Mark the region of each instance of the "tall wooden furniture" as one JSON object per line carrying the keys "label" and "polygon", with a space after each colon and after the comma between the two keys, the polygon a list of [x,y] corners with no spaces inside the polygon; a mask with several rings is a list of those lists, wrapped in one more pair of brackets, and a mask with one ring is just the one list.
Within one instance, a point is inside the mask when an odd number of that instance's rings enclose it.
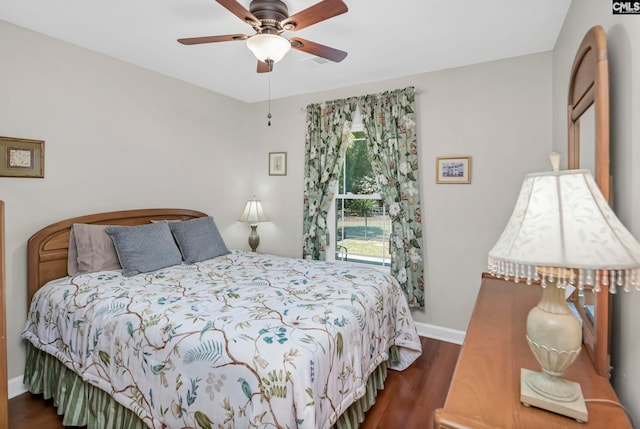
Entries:
{"label": "tall wooden furniture", "polygon": [[525,368],[538,371],[539,365],[530,351],[525,338],[526,320],[529,310],[537,304],[541,295],[541,288],[535,285],[529,286],[524,283],[516,284],[484,275],[481,287],[444,406],[435,412],[436,429],[489,428],[515,429],[564,428],[607,428],[626,429],[631,427],[622,408],[608,402],[590,402],[591,399],[619,402],[608,379],[598,374],[584,348],[572,366],[565,372],[564,378],[581,383],[589,414],[589,423],[579,423],[572,419],[539,409],[526,407],[520,403],[520,369]]}
{"label": "tall wooden furniture", "polygon": [[8,428],[8,386],[7,363],[6,328],[6,315],[5,292],[5,245],[4,214],[4,202],[0,200],[0,428]]}
{"label": "tall wooden furniture", "polygon": [[[610,129],[608,60],[605,30],[600,26],[593,26],[585,35],[576,54],[571,71],[568,95],[568,169],[591,168],[599,188],[606,200],[610,203],[610,144],[609,139]],[[601,375],[608,377],[610,372],[609,356],[610,306],[609,294],[604,290],[593,297],[593,317],[588,317],[585,307],[579,304],[581,300],[575,296],[576,307],[583,321],[583,341],[597,371]]]}

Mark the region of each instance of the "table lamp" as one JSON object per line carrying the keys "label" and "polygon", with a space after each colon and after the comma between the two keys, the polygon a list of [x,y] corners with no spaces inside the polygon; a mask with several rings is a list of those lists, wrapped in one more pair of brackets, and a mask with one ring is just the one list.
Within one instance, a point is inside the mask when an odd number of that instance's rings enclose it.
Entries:
{"label": "table lamp", "polygon": [[260,238],[257,232],[257,222],[265,222],[269,220],[264,213],[262,208],[261,201],[256,199],[255,194],[252,199],[248,201],[242,214],[237,221],[244,222],[250,223],[251,231],[248,242],[253,252],[255,252],[260,242]]}
{"label": "table lamp", "polygon": [[628,292],[632,287],[640,291],[640,245],[614,214],[588,170],[572,170],[558,171],[559,159],[552,159],[554,171],[526,175],[512,215],[500,237],[488,255],[488,267],[491,274],[508,280],[532,282],[538,279],[543,289],[542,299],[530,312],[527,319],[526,338],[530,348],[542,368],[542,373],[521,368],[521,403],[571,417],[579,421],[588,421],[588,413],[579,384],[562,378],[562,374],[574,361],[581,350],[582,336],[580,322],[567,305],[565,287],[570,284],[582,291],[585,285],[592,285],[595,294],[604,286],[613,294],[619,287]]}

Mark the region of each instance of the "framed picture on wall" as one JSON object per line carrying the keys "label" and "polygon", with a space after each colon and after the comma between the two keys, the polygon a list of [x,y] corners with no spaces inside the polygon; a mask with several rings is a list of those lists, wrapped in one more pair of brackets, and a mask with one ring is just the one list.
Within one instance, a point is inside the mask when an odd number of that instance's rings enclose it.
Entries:
{"label": "framed picture on wall", "polygon": [[21,177],[44,178],[44,141],[7,137],[0,137],[0,176],[7,177]]}
{"label": "framed picture on wall", "polygon": [[287,172],[287,152],[269,152],[269,175],[274,176],[286,176]]}
{"label": "framed picture on wall", "polygon": [[443,184],[466,184],[471,183],[471,156],[460,156],[458,157],[438,157],[436,160],[436,183]]}

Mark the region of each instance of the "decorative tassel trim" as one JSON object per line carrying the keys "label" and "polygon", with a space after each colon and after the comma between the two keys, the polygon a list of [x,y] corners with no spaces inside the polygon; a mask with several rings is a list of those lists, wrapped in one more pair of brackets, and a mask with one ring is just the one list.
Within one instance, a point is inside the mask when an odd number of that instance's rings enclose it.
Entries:
{"label": "decorative tassel trim", "polygon": [[[550,282],[558,278],[557,286],[564,288],[568,284],[575,286],[579,290],[583,292],[585,285],[593,286],[593,292],[600,292],[603,288],[608,289],[609,293],[614,294],[621,288],[628,293],[632,288],[640,292],[640,268],[607,270],[603,269],[577,269],[554,267],[543,267],[535,265],[515,263],[488,257],[488,270],[491,275],[507,280],[512,280],[516,283],[524,280],[529,285],[536,281],[540,281],[543,288]],[[541,270],[545,271],[543,275],[538,274]]]}

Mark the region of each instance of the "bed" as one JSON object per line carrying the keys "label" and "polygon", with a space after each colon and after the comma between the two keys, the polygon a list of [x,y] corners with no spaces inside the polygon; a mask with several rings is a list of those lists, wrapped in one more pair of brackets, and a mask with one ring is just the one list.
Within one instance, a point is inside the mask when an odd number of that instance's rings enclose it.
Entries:
{"label": "bed", "polygon": [[[205,235],[191,225],[216,224],[205,213],[179,209],[146,209],[95,214],[61,221],[40,230],[28,240],[28,293],[30,307],[23,337],[28,341],[24,381],[32,392],[53,398],[65,425],[93,428],[304,428],[357,427],[385,380],[387,368],[405,370],[421,353],[421,344],[403,293],[393,278],[372,268],[281,257],[218,247],[214,255],[195,252]],[[83,259],[70,251],[70,235],[80,225],[89,228],[101,225],[112,238],[122,268],[68,274],[70,261]],[[153,230],[153,241],[168,229],[182,260],[150,271],[133,272],[118,234]],[[133,242],[133,258],[140,257],[140,248],[152,253],[165,245],[147,243],[145,238]]]}

